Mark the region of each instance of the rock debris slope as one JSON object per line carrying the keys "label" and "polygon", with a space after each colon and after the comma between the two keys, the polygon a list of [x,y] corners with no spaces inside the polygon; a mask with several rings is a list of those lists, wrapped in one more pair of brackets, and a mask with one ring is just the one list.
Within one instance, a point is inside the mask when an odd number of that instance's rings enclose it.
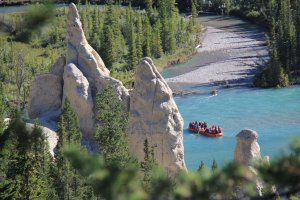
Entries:
{"label": "rock debris slope", "polygon": [[150,58],[144,58],[141,61],[135,75],[135,86],[131,94],[130,103],[130,120],[128,134],[129,144],[131,152],[141,161],[144,159],[143,145],[146,138],[148,139],[150,146],[154,146],[154,152],[156,160],[160,165],[164,166],[169,174],[173,174],[177,172],[181,169],[185,169],[183,139],[183,120],[174,101],[171,90],[165,81],[159,73]]}

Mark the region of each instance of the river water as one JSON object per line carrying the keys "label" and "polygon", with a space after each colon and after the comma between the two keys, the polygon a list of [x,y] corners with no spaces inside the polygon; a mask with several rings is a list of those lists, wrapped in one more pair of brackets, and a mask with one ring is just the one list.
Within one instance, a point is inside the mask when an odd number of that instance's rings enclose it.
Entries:
{"label": "river water", "polygon": [[[296,137],[300,138],[300,87],[296,86],[280,89],[257,89],[246,87],[218,88],[218,96],[211,96],[209,93],[212,87],[208,87],[194,85],[184,86],[186,90],[201,91],[201,94],[178,97],[174,97],[184,121],[184,131],[183,135],[184,139],[185,157],[186,165],[189,170],[196,170],[202,160],[208,168],[210,167],[214,158],[220,166],[233,159],[234,149],[236,142],[235,136],[244,128],[249,128],[257,131],[259,135],[258,142],[260,144],[262,156],[269,155],[271,159],[284,152],[288,152],[288,145],[292,138]],[[167,69],[163,72],[163,76],[167,78],[186,73],[211,63],[228,59],[228,56],[222,52],[210,54],[204,52],[195,56],[187,62]],[[238,19],[217,20],[216,18],[211,16],[199,18],[206,25],[228,31],[239,32],[239,34],[246,34],[250,32],[257,39],[263,39],[263,32],[256,27]],[[220,138],[210,138],[203,136],[189,133],[187,129],[188,123],[195,120],[208,122],[210,124],[215,124],[219,125],[223,128],[224,136]]]}

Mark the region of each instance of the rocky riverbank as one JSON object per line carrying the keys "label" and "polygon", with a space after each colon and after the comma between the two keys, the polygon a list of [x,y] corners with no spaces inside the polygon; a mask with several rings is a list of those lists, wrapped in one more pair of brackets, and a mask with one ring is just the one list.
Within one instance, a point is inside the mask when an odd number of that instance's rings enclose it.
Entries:
{"label": "rocky riverbank", "polygon": [[199,47],[197,57],[199,57],[199,62],[190,70],[177,76],[166,79],[170,83],[197,85],[201,85],[225,83],[241,85],[251,85],[253,76],[256,74],[268,59],[268,51],[265,40],[264,33],[259,30],[253,30],[253,28],[247,30],[247,21],[240,24],[227,24],[232,19],[228,18],[222,18],[220,19],[216,17],[203,22],[206,27],[203,37],[202,43]]}

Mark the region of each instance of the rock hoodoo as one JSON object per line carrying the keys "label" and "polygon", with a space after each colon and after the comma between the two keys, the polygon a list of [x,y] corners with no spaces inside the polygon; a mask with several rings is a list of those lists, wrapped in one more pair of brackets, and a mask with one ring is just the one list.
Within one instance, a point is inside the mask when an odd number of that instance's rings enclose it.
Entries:
{"label": "rock hoodoo", "polygon": [[96,94],[102,91],[103,88],[109,85],[113,86],[119,96],[119,98],[123,100],[128,110],[129,102],[129,95],[128,91],[121,82],[109,76],[110,73],[98,53],[88,44],[83,31],[82,26],[76,6],[72,3],[70,3],[67,22],[67,57],[61,56],[50,70],[50,73],[38,75],[32,85],[30,93],[29,104],[29,114],[30,118],[44,118],[45,115],[50,116],[52,112],[57,115],[63,104],[64,99],[68,98],[79,118],[80,124],[84,139],[85,137],[92,138],[94,131],[94,107]]}
{"label": "rock hoodoo", "polygon": [[143,145],[146,138],[148,139],[150,146],[154,146],[154,152],[156,160],[160,165],[164,166],[169,174],[173,174],[177,172],[181,169],[185,169],[183,139],[183,120],[174,101],[171,90],[165,81],[159,73],[150,58],[144,58],[140,63],[135,75],[135,86],[131,94],[130,103],[130,119],[128,133],[129,144],[131,152],[140,160],[144,159]]}
{"label": "rock hoodoo", "polygon": [[[234,156],[234,160],[246,166],[248,166],[251,171],[256,175],[258,174],[252,164],[252,161],[262,162],[269,163],[269,158],[270,157],[266,156],[262,158],[261,156],[259,143],[258,145],[257,140],[258,136],[257,132],[249,129],[244,129],[236,136],[237,142],[235,147]],[[263,182],[257,178],[256,183],[257,192],[261,197],[264,187],[265,187]],[[271,191],[275,193],[277,188],[273,187],[272,186]]]}
{"label": "rock hoodoo", "polygon": [[257,142],[258,135],[257,132],[254,131],[249,129],[243,129],[236,137],[237,141],[234,153],[234,160],[241,163],[245,165],[250,165],[252,160],[255,159],[261,159],[260,148],[258,143]]}
{"label": "rock hoodoo", "polygon": [[97,93],[101,92],[106,86],[112,86],[124,104],[131,115],[128,131],[128,136],[131,152],[140,160],[144,159],[143,145],[146,138],[148,139],[151,146],[155,146],[155,157],[158,163],[166,168],[169,174],[173,174],[179,171],[179,169],[185,169],[183,145],[183,121],[172,96],[172,91],[157,70],[150,58],[146,58],[142,60],[135,76],[135,86],[130,97],[128,91],[119,80],[110,77],[110,73],[99,55],[88,43],[84,34],[77,9],[75,5],[70,3],[67,24],[67,56],[60,56],[48,74],[38,75],[32,85],[30,93],[29,104],[29,115],[31,119],[39,118],[42,124],[54,129],[64,101],[67,97],[71,105],[77,114],[80,122],[80,127],[83,134],[83,141],[90,150],[95,150],[93,138],[95,127],[95,101]]}

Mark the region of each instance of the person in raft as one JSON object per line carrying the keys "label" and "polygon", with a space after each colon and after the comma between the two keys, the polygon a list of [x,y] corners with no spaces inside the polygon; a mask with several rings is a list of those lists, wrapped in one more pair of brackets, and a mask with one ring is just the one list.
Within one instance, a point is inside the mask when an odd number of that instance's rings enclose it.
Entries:
{"label": "person in raft", "polygon": [[192,129],[198,130],[198,132],[203,130],[207,133],[216,134],[222,133],[222,129],[218,126],[214,125],[213,124],[211,128],[207,128],[207,123],[205,122],[200,122],[196,121],[194,122],[190,122],[189,124],[189,128]]}

